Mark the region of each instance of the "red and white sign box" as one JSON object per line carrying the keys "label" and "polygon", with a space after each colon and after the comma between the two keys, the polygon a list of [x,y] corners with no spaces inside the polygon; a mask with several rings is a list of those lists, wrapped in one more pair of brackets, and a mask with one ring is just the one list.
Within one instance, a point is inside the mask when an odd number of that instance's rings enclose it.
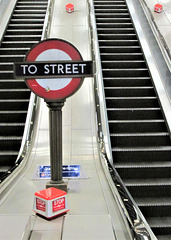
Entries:
{"label": "red and white sign box", "polygon": [[163,8],[164,7],[160,4],[156,4],[154,7],[154,11],[159,13],[162,12]]}
{"label": "red and white sign box", "polygon": [[74,5],[70,3],[68,4],[66,4],[66,10],[69,14],[70,13],[74,12]]}
{"label": "red and white sign box", "polygon": [[34,196],[34,204],[33,208],[34,212],[35,212],[49,219],[50,218],[52,218],[67,212],[69,210],[67,202],[67,194],[66,192],[56,188],[50,187],[52,188],[45,189],[35,193]]}

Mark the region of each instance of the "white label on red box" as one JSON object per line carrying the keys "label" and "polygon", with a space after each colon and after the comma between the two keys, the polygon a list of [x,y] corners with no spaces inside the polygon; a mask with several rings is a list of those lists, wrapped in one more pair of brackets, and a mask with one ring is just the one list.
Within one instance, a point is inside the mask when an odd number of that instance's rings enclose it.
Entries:
{"label": "white label on red box", "polygon": [[65,197],[61,197],[63,198],[60,198],[54,201],[53,202],[52,204],[53,212],[64,209],[65,207]]}
{"label": "white label on red box", "polygon": [[36,209],[39,210],[44,211],[45,213],[46,209],[46,202],[40,199],[36,198]]}

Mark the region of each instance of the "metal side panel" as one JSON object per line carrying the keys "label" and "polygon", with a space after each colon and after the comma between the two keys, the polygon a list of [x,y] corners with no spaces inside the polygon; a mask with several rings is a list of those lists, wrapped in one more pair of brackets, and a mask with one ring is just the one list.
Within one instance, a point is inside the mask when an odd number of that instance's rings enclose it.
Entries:
{"label": "metal side panel", "polygon": [[162,106],[165,116],[169,130],[170,133],[171,131],[171,124],[170,120],[171,116],[171,106],[170,102],[171,90],[171,74],[166,63],[159,47],[147,20],[146,21],[145,15],[139,2],[140,1],[128,0],[127,1],[128,7],[135,26],[136,31],[138,36],[146,59],[151,73],[160,103]]}
{"label": "metal side panel", "polygon": [[[74,239],[81,240],[86,239],[98,240],[101,233],[104,239],[117,240],[129,240],[131,238],[126,228],[125,223],[105,177],[99,160],[99,156],[96,139],[95,115],[93,89],[93,78],[85,79],[80,91],[68,99],[63,109],[63,164],[80,164],[89,178],[85,179],[68,180],[68,185],[69,189],[68,194],[68,203],[71,210],[64,216],[48,221],[35,215],[32,210],[33,204],[34,193],[45,188],[47,180],[33,180],[33,174],[38,164],[49,164],[49,133],[48,110],[45,103],[41,100],[40,107],[31,154],[27,156],[29,162],[24,170],[20,175],[16,183],[0,201],[0,217],[5,217],[13,220],[12,223],[14,227],[10,232],[8,238],[14,240],[25,239],[35,240],[39,239],[46,240],[50,240],[71,239],[69,234]],[[75,12],[71,14],[65,13],[65,2],[55,0],[54,12],[50,37],[62,38],[71,42],[78,48],[85,60],[91,59],[90,48],[90,41],[88,27],[86,6],[86,1],[82,0],[78,2],[74,0]],[[86,223],[89,218],[89,228],[83,229],[84,225],[77,229],[77,235],[70,231],[75,229],[77,224]],[[0,224],[0,240],[5,232]],[[15,229],[20,230],[20,236],[15,234]],[[7,221],[6,228],[10,229],[10,222]],[[23,216],[23,223],[21,226],[19,221]],[[103,226],[108,229],[102,229]],[[91,224],[94,224],[94,228]]]}
{"label": "metal side panel", "polygon": [[0,31],[0,38],[1,40],[4,33],[6,26],[9,20],[14,7],[17,1],[18,0],[1,0],[0,3],[0,7],[1,11],[0,16],[1,14],[0,21],[1,26]]}

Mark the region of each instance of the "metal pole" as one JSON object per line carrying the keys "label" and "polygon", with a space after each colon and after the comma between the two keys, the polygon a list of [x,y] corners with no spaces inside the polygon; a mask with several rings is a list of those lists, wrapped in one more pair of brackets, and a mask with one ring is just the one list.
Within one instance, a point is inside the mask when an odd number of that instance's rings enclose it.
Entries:
{"label": "metal pole", "polygon": [[61,101],[63,102],[47,102],[47,105],[49,109],[49,129],[50,149],[50,155],[51,175],[51,181],[45,186],[48,187],[54,187],[67,191],[67,185],[66,187],[62,178],[62,108],[64,105],[65,101]]}

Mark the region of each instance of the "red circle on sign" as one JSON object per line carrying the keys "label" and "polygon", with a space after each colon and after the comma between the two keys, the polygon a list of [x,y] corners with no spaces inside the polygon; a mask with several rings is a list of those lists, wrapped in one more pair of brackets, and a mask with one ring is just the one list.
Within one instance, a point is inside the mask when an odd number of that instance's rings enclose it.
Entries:
{"label": "red circle on sign", "polygon": [[[71,60],[76,61],[81,61],[83,60],[81,55],[79,51],[70,43],[64,40],[58,39],[49,39],[40,42],[33,47],[28,53],[25,60],[29,62],[33,62],[44,52],[48,50],[59,50],[65,54],[67,54]],[[65,86],[60,89],[57,89],[53,90],[49,89],[48,91],[43,87],[40,85],[36,79],[27,79],[25,80],[27,85],[31,90],[33,92],[37,95],[49,101],[60,100],[64,99],[72,95],[79,89],[83,82],[83,78],[71,78],[71,81]],[[61,61],[65,60],[66,59],[57,59]],[[43,59],[44,62],[48,59]],[[55,79],[52,81],[56,81]]]}

